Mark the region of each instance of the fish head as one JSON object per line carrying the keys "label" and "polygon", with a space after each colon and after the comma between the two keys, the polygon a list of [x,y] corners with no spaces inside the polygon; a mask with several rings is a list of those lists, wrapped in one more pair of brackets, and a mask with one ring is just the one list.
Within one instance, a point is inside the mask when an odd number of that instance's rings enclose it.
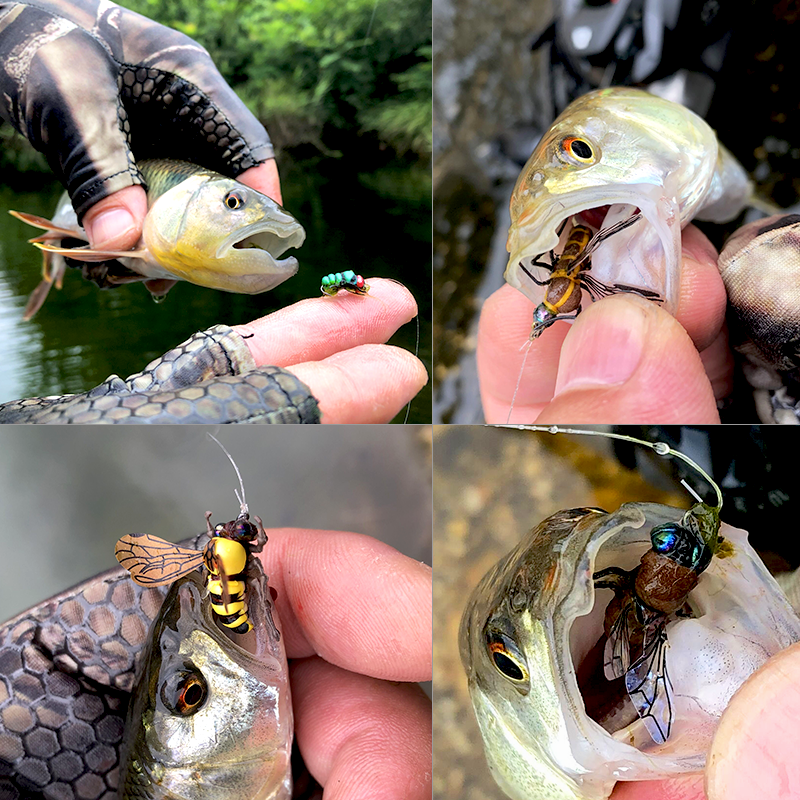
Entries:
{"label": "fish head", "polygon": [[[643,91],[616,87],[592,92],[571,103],[542,138],[518,178],[510,202],[511,224],[506,245],[510,255],[505,279],[537,303],[543,293],[522,269],[529,261],[558,248],[562,226],[570,217],[586,212],[611,215],[619,207],[642,211],[642,219],[630,228],[615,234],[600,245],[593,259],[592,276],[609,284],[620,283],[654,291],[666,299],[668,308],[676,306],[680,263],[680,227],[697,212],[712,185],[717,159],[717,139],[708,125],[686,108]],[[622,266],[620,255],[633,251],[641,263]],[[609,252],[607,270],[599,265],[603,250]],[[569,230],[561,238],[562,245]]]}
{"label": "fish head", "polygon": [[490,571],[472,593],[462,619],[460,635],[461,656],[468,676],[468,686],[492,775],[507,795],[516,800],[606,800],[617,780],[655,780],[682,773],[703,771],[707,750],[720,716],[734,692],[768,657],[800,638],[800,622],[747,540],[747,533],[723,525],[722,533],[732,546],[730,558],[714,557],[689,596],[692,616],[669,621],[666,660],[673,689],[674,720],[668,740],[655,744],[629,700],[622,679],[610,683],[603,674],[604,614],[614,595],[610,589],[595,588],[592,575],[609,567],[632,571],[650,548],[650,530],[660,525],[679,523],[684,511],[651,503],[627,503],[613,513],[584,508],[561,511],[544,521]]}
{"label": "fish head", "polygon": [[198,800],[211,794],[220,800],[288,800],[291,795],[290,760],[293,726],[286,660],[280,640],[274,636],[271,614],[265,612],[263,586],[251,592],[252,582],[248,580],[248,605],[254,630],[246,635],[223,632],[211,608],[211,599],[198,573],[193,572],[173,584],[152,627],[129,712],[122,761],[123,796],[165,797]]}
{"label": "fish head", "polygon": [[288,249],[300,247],[305,239],[305,231],[295,218],[270,197],[234,180],[212,173],[194,174],[156,198],[149,210],[143,229],[143,243],[164,271],[164,275],[211,288],[238,293],[254,294],[270,290],[297,272],[299,262],[293,257],[280,258]]}

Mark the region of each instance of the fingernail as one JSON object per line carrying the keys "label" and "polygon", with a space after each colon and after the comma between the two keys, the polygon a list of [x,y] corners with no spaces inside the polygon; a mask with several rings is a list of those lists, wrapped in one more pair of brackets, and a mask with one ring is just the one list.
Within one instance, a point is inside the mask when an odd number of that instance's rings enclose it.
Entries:
{"label": "fingernail", "polygon": [[99,214],[92,222],[91,231],[92,247],[100,248],[120,239],[135,229],[135,222],[131,213],[126,208],[114,208]]}
{"label": "fingernail", "polygon": [[608,301],[593,308],[591,314],[577,321],[566,338],[562,348],[556,384],[555,395],[577,388],[594,388],[621,384],[629,379],[641,361],[648,322],[648,310],[639,306],[636,300],[621,299]]}

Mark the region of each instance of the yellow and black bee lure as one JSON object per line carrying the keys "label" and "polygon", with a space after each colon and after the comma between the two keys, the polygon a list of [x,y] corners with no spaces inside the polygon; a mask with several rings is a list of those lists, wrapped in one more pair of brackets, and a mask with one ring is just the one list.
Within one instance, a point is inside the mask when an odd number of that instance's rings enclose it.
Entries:
{"label": "yellow and black bee lure", "polygon": [[203,550],[185,548],[148,534],[126,534],[116,544],[115,555],[120,564],[129,571],[133,580],[142,586],[151,587],[169,584],[192,571],[204,567],[207,572],[206,586],[212,600],[212,607],[222,625],[239,634],[253,630],[247,614],[245,569],[250,555],[261,551],[267,539],[261,519],[254,515],[255,524],[250,521],[242,480],[238,468],[227,450],[212,436],[228,457],[237,473],[242,494],[236,493],[240,503],[240,514],[236,519],[211,527],[211,511],[205,514],[209,541]]}

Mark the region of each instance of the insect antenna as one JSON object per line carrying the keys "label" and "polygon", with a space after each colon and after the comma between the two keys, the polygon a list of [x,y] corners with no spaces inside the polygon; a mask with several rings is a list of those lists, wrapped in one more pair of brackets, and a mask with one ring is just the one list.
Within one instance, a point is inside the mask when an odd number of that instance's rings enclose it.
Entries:
{"label": "insect antenna", "polygon": [[238,490],[233,489],[240,504],[240,516],[247,514],[249,510],[246,502],[245,493],[242,476],[236,463],[231,455],[218,439],[210,433],[206,433],[223,451],[231,463],[235,471],[239,481],[239,486],[241,490],[241,497]]}

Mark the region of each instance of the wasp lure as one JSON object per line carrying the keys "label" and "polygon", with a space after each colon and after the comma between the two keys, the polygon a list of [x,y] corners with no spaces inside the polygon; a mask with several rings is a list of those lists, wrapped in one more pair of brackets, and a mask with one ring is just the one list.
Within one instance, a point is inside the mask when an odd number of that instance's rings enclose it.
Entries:
{"label": "wasp lure", "polygon": [[211,511],[205,514],[209,542],[201,551],[182,547],[148,534],[125,534],[116,544],[115,555],[120,564],[127,569],[136,583],[149,587],[167,585],[196,569],[204,568],[207,574],[206,587],[211,597],[213,610],[221,624],[235,633],[243,634],[253,629],[247,613],[245,569],[250,555],[260,552],[267,540],[261,519],[254,515],[255,525],[250,519],[241,476],[235,463],[223,446],[212,436],[231,461],[239,479],[242,494],[237,493],[240,503],[240,513],[236,519],[211,527]]}

